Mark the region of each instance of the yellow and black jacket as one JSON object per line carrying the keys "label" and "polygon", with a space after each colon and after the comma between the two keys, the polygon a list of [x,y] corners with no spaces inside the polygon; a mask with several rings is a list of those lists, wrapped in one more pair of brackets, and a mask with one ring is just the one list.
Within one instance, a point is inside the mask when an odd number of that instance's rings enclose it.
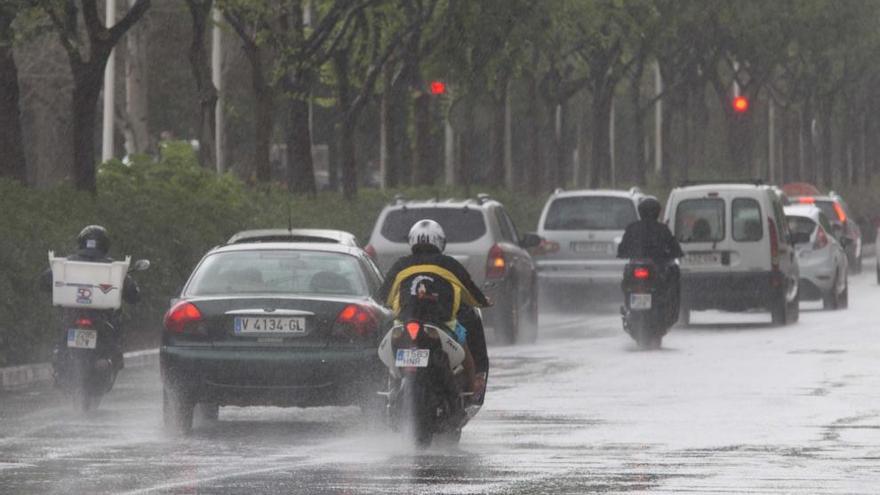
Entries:
{"label": "yellow and black jacket", "polygon": [[489,306],[486,297],[473,281],[465,268],[456,259],[438,252],[425,249],[402,258],[389,270],[379,296],[394,312],[400,319],[415,318],[449,326],[454,323],[462,304],[477,307]]}

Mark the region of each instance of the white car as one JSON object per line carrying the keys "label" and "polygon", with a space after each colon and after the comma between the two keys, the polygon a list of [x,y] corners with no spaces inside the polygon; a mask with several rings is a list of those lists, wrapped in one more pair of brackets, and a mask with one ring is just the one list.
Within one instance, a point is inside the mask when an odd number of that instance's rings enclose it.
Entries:
{"label": "white car", "polygon": [[760,309],[770,310],[774,324],[785,324],[797,321],[799,314],[799,270],[794,248],[789,241],[789,232],[783,209],[783,199],[774,187],[756,183],[711,183],[679,187],[671,190],[665,211],[665,220],[680,243],[686,256],[681,260],[682,287],[681,322],[688,325],[691,310],[719,309],[729,311]]}
{"label": "white car", "polygon": [[826,216],[818,207],[808,204],[798,204],[784,207],[792,242],[796,249],[800,273],[799,288],[801,300],[822,300],[824,309],[842,309],[848,306],[848,259],[841,241],[832,234],[832,225]]}

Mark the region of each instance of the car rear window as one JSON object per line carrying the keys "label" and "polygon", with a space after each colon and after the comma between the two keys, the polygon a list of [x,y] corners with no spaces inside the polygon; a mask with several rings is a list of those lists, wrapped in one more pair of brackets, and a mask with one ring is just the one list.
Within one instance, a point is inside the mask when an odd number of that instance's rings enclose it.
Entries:
{"label": "car rear window", "polygon": [[754,242],[763,239],[763,225],[760,207],[756,200],[749,198],[735,198],[732,203],[732,233],[734,241],[743,242]]}
{"label": "car rear window", "polygon": [[725,228],[724,219],[725,205],[723,200],[719,198],[700,198],[698,199],[687,199],[680,202],[677,207],[675,221],[675,231],[677,239],[682,243],[701,242],[717,242],[723,240],[725,236]]}
{"label": "car rear window", "polygon": [[583,196],[581,197],[568,197],[555,199],[551,204],[544,223],[544,230],[623,230],[631,223],[638,220],[636,209],[632,200],[624,198],[595,196]]}
{"label": "car rear window", "polygon": [[386,216],[381,229],[381,235],[391,242],[404,243],[408,241],[408,234],[413,224],[422,219],[430,219],[439,223],[447,236],[447,243],[464,243],[474,241],[485,235],[487,229],[483,213],[480,209],[466,208],[439,208],[404,208],[390,211]]}
{"label": "car rear window", "polygon": [[252,294],[319,295],[364,296],[369,293],[361,267],[356,258],[346,254],[315,251],[293,250],[254,250],[216,253],[205,259],[197,269],[186,291],[185,296]]}
{"label": "car rear window", "polygon": [[791,234],[806,234],[811,235],[817,226],[813,220],[807,217],[795,216],[788,216],[787,221]]}

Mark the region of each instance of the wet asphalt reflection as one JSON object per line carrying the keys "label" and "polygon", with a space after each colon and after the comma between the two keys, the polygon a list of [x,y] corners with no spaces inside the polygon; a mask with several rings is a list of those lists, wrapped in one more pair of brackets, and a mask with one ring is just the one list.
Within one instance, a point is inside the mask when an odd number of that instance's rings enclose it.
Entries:
{"label": "wet asphalt reflection", "polygon": [[765,315],[696,314],[694,327],[672,330],[660,352],[639,352],[622,332],[615,305],[605,290],[595,300],[570,289],[543,321],[537,345],[494,347],[487,405],[465,431],[458,447],[437,446],[420,452],[394,434],[364,421],[358,408],[223,408],[218,422],[198,424],[192,435],[184,439],[166,435],[161,427],[161,385],[156,367],[126,369],[99,409],[86,417],[73,413],[62,394],[48,387],[0,395],[0,493],[19,494],[199,494],[290,493],[298,494],[433,493],[577,494],[582,493],[875,493],[880,476],[880,377],[875,371],[880,352],[872,306],[880,291],[867,274],[851,279],[851,308],[844,312],[803,311],[799,325],[774,329]]}

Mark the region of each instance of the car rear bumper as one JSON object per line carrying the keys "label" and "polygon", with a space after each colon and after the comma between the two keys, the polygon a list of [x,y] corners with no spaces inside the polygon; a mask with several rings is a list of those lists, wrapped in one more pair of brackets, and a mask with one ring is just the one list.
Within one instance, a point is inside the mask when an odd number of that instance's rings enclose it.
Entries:
{"label": "car rear bumper", "polygon": [[781,275],[771,272],[735,273],[718,273],[704,274],[683,272],[681,276],[682,284],[682,297],[688,307],[695,310],[712,309],[720,309],[734,311],[758,308],[770,308],[777,300],[782,280]]}
{"label": "car rear bumper", "polygon": [[379,360],[375,348],[341,349],[222,349],[205,346],[163,346],[159,352],[163,381],[167,384],[185,389],[195,401],[205,401],[231,405],[263,405],[296,406],[341,405],[356,404],[362,397],[373,396],[379,390],[387,372]]}

